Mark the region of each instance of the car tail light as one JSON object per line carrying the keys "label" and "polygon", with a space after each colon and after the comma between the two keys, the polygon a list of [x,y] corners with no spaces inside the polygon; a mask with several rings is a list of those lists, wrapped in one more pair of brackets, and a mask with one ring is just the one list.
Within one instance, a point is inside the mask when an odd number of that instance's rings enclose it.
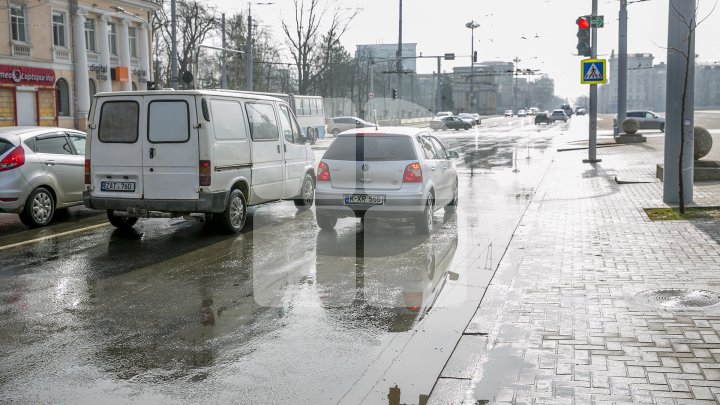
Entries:
{"label": "car tail light", "polygon": [[330,181],[330,171],[329,167],[326,163],[321,161],[318,166],[317,182],[318,181]]}
{"label": "car tail light", "polygon": [[14,149],[6,156],[0,162],[0,171],[5,171],[13,169],[22,166],[25,162],[25,154],[23,146],[19,146]]}
{"label": "car tail light", "polygon": [[200,160],[199,163],[199,186],[211,186],[211,165],[209,160]]}
{"label": "car tail light", "polygon": [[415,162],[407,166],[404,171],[403,180],[404,183],[422,183],[423,181],[422,169],[419,163]]}
{"label": "car tail light", "polygon": [[84,182],[87,186],[91,184],[91,160],[89,159],[85,159],[84,166]]}
{"label": "car tail light", "polygon": [[409,311],[414,312],[419,312],[422,305],[423,292],[405,292],[404,295],[405,306]]}

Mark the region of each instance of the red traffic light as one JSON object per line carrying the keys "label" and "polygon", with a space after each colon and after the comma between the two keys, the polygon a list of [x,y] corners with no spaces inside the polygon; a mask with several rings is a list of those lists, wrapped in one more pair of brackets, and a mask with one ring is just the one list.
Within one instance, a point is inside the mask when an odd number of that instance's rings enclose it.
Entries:
{"label": "red traffic light", "polygon": [[588,29],[590,26],[590,22],[588,18],[586,17],[578,17],[576,21],[576,23],[580,29]]}

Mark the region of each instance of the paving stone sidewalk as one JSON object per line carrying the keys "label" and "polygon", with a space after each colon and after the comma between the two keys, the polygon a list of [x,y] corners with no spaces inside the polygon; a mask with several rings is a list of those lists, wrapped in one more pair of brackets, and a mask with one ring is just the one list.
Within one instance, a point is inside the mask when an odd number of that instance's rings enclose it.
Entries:
{"label": "paving stone sidewalk", "polygon": [[[669,309],[650,304],[637,294],[656,289],[699,289],[720,293],[720,221],[712,220],[650,222],[642,208],[663,207],[661,182],[617,184],[615,177],[653,179],[656,163],[662,162],[662,140],[652,139],[646,144],[597,149],[601,164],[583,164],[587,151],[558,152],[526,213],[478,309],[432,392],[430,404],[487,403],[626,403],[685,404],[720,402],[720,307],[687,310]],[[720,206],[720,182],[696,184],[694,195],[697,206]]]}

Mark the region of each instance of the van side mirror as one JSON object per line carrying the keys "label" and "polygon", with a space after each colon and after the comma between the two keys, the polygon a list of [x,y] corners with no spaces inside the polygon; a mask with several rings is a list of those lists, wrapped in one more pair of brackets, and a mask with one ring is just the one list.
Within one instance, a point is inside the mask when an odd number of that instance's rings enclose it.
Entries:
{"label": "van side mirror", "polygon": [[448,154],[451,159],[458,159],[459,157],[459,153],[456,151],[449,151]]}

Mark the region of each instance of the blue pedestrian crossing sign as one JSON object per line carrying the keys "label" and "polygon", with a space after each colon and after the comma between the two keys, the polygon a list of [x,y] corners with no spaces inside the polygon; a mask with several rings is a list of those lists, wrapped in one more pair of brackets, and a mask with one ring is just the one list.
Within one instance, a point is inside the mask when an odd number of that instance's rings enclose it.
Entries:
{"label": "blue pedestrian crossing sign", "polygon": [[603,84],[607,82],[607,78],[606,59],[586,59],[581,61],[581,84]]}

